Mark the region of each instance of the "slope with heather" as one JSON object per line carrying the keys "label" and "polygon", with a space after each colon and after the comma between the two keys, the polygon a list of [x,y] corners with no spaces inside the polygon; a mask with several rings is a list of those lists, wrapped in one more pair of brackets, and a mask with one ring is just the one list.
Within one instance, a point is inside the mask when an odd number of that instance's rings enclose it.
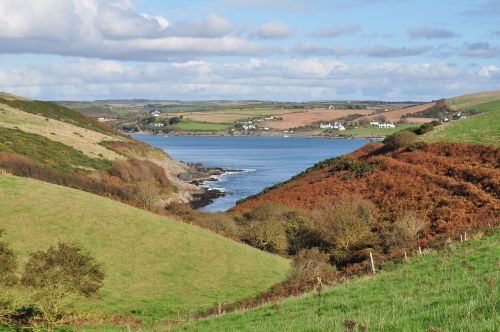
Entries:
{"label": "slope with heather", "polygon": [[257,294],[286,278],[289,266],[287,260],[263,252],[196,227],[152,214],[105,198],[80,191],[35,180],[0,174],[0,228],[5,230],[4,238],[24,261],[28,253],[38,249],[45,249],[52,244],[62,241],[74,243],[90,252],[103,265],[105,273],[105,283],[101,292],[102,300],[77,302],[81,310],[96,310],[108,315],[128,315],[145,320],[174,318],[178,315],[185,316],[208,308],[219,302],[230,302]]}
{"label": "slope with heather", "polygon": [[366,331],[497,331],[499,317],[498,308],[499,302],[498,293],[500,272],[498,266],[500,232],[493,235],[458,245],[453,245],[441,251],[428,252],[422,256],[410,257],[409,262],[379,272],[376,276],[364,277],[322,292],[321,297],[315,292],[309,295],[263,306],[253,310],[237,312],[188,323],[173,329],[182,331]]}
{"label": "slope with heather", "polygon": [[301,208],[311,209],[325,201],[348,194],[356,193],[374,203],[378,211],[376,227],[383,228],[394,221],[407,211],[414,211],[426,221],[425,240],[440,234],[449,234],[461,230],[490,223],[497,223],[500,219],[500,149],[493,146],[437,143],[429,145],[419,145],[414,148],[400,148],[394,151],[382,152],[382,143],[371,143],[351,154],[324,161],[287,182],[280,184],[242,202],[235,207],[235,211],[244,211],[268,202],[278,202]]}

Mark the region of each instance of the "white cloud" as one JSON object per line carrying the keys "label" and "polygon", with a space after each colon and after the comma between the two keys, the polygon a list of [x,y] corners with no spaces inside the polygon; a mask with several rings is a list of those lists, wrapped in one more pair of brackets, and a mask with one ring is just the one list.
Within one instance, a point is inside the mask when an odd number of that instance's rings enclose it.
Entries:
{"label": "white cloud", "polygon": [[337,25],[330,27],[317,30],[311,33],[311,36],[315,37],[324,38],[333,38],[338,37],[344,35],[351,35],[359,33],[362,30],[360,24],[351,24],[349,25]]}
{"label": "white cloud", "polygon": [[257,29],[255,34],[260,38],[265,39],[285,39],[290,37],[294,35],[294,30],[285,23],[281,21],[275,21],[267,23],[261,26]]}
{"label": "white cloud", "polygon": [[198,60],[169,63],[159,63],[125,64],[118,61],[79,59],[47,65],[30,66],[23,69],[13,70],[0,67],[0,91],[8,91],[31,97],[41,97],[52,99],[154,98],[175,99],[261,99],[284,100],[339,99],[382,99],[399,100],[403,99],[428,100],[436,98],[457,95],[470,91],[490,90],[497,86],[500,78],[499,69],[493,65],[477,70],[467,70],[446,64],[378,62],[363,64],[351,64],[344,61],[322,58],[299,58],[280,61],[260,58],[252,58],[246,61],[231,63],[221,63]]}

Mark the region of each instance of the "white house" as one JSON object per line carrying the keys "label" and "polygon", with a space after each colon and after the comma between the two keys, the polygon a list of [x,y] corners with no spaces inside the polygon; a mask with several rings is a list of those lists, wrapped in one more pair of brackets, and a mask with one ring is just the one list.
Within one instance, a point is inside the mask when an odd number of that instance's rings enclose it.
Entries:
{"label": "white house", "polygon": [[372,120],[371,122],[370,120],[370,125],[379,126],[380,122],[379,124],[379,121]]}
{"label": "white house", "polygon": [[329,108],[329,110],[335,110],[335,107],[332,105],[330,105]]}
{"label": "white house", "polygon": [[246,131],[255,130],[256,128],[256,126],[251,124],[244,124],[242,128]]}
{"label": "white house", "polygon": [[156,117],[160,116],[160,112],[158,111],[153,111],[152,113],[151,111],[149,115],[155,117]]}
{"label": "white house", "polygon": [[394,128],[396,127],[393,123],[389,122],[384,122],[386,123],[379,123],[378,127],[381,128]]}
{"label": "white house", "polygon": [[341,131],[347,130],[346,129],[343,124],[339,123],[340,122],[336,122],[333,124],[329,123],[325,124],[324,123],[320,123],[320,129],[333,129]]}

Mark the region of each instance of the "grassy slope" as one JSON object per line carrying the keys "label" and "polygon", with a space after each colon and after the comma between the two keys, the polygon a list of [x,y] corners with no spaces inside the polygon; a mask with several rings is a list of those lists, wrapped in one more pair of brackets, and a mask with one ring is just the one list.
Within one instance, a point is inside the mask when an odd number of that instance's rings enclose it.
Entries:
{"label": "grassy slope", "polygon": [[375,276],[355,280],[327,291],[318,306],[318,295],[313,295],[284,301],[277,311],[275,306],[268,305],[246,312],[238,312],[204,320],[192,322],[176,328],[180,330],[207,331],[343,331],[343,320],[352,319],[367,326],[367,331],[428,331],[432,328],[440,329],[435,331],[497,331],[500,318],[498,310],[499,301],[498,292],[500,281],[499,259],[500,255],[500,232],[495,235],[452,247],[440,252],[432,252],[424,256],[411,258],[408,264],[399,265],[392,271],[382,271]]}
{"label": "grassy slope", "polygon": [[459,110],[469,108],[482,103],[490,102],[496,100],[500,100],[500,90],[496,91],[492,91],[469,94],[452,98],[446,99],[446,105],[450,108],[454,110]]}
{"label": "grassy slope", "polygon": [[218,131],[225,130],[231,126],[226,124],[208,123],[201,122],[187,121],[182,121],[182,122],[176,125],[176,127],[182,130],[191,131]]}
{"label": "grassy slope", "polygon": [[24,259],[29,251],[46,247],[58,241],[70,241],[78,244],[88,250],[104,265],[106,272],[105,286],[102,291],[103,301],[96,303],[82,303],[82,307],[103,310],[109,313],[130,314],[147,319],[173,318],[178,312],[182,315],[205,309],[221,301],[228,302],[259,293],[285,278],[288,270],[288,262],[282,258],[268,254],[192,226],[177,222],[113,201],[79,191],[28,179],[9,176],[0,176],[0,229],[6,229],[5,240],[11,243],[16,252]]}
{"label": "grassy slope", "polygon": [[423,136],[423,139],[430,142],[442,141],[449,142],[463,142],[479,144],[491,144],[500,145],[500,109],[484,113],[470,117],[466,119],[454,121],[437,127],[432,131]]}

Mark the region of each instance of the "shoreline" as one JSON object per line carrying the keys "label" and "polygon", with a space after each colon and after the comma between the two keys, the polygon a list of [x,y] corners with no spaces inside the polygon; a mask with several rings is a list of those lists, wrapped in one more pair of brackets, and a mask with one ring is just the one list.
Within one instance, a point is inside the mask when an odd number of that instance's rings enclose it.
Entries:
{"label": "shoreline", "polygon": [[219,133],[196,133],[160,134],[156,134],[145,132],[140,132],[132,133],[122,132],[123,134],[128,135],[160,136],[167,137],[228,137],[284,137],[286,138],[291,137],[295,137],[313,139],[383,139],[387,136],[368,136],[364,135],[348,136],[328,136],[308,134],[288,133],[283,134],[281,133],[263,135],[259,134],[255,135],[246,135],[236,134],[238,135]]}

